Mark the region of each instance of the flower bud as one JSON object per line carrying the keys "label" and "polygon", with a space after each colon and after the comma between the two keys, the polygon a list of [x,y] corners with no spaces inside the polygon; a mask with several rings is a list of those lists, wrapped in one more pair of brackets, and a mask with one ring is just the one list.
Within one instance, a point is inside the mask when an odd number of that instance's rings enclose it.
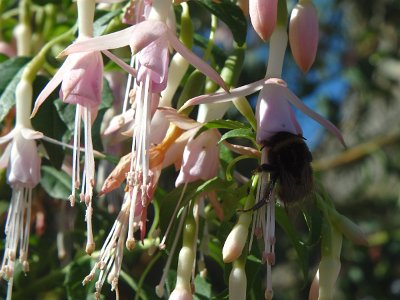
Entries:
{"label": "flower bud", "polygon": [[225,263],[229,263],[237,259],[242,253],[244,247],[246,243],[248,234],[248,228],[252,217],[248,214],[242,214],[239,218],[238,222],[229,234],[224,244],[222,252],[223,256],[223,260]]}
{"label": "flower bud", "polygon": [[237,264],[235,263],[231,271],[229,278],[229,299],[232,300],[246,300],[247,280],[245,271],[243,265],[238,263]]}
{"label": "flower bud", "polygon": [[251,22],[255,30],[262,40],[266,41],[269,39],[275,27],[277,19],[277,6],[278,0],[249,0],[249,13]]}
{"label": "flower bud", "polygon": [[317,12],[311,0],[301,0],[294,8],[292,11],[289,24],[289,41],[293,57],[296,63],[305,74],[309,70],[315,59],[318,45],[319,26],[318,21]]}

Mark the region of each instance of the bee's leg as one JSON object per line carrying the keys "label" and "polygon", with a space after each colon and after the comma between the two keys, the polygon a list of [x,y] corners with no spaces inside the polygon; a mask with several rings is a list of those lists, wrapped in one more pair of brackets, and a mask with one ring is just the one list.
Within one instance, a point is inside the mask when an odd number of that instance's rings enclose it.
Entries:
{"label": "bee's leg", "polygon": [[269,202],[272,195],[274,185],[275,185],[276,180],[275,178],[271,178],[271,179],[268,183],[267,188],[265,194],[265,196],[252,207],[248,209],[242,209],[236,210],[239,212],[246,212],[255,211],[259,209],[265,205]]}
{"label": "bee's leg", "polygon": [[263,172],[271,173],[275,171],[275,168],[271,165],[267,163],[265,163],[261,164],[261,165],[257,167],[256,171],[260,173]]}

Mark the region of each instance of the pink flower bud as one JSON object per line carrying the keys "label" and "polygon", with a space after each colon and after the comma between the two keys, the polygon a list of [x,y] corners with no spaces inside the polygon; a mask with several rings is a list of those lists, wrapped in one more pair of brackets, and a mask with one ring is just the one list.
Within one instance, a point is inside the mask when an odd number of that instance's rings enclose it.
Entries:
{"label": "pink flower bud", "polygon": [[317,12],[311,0],[301,0],[294,8],[291,14],[289,26],[289,41],[293,57],[301,70],[305,73],[309,70],[315,59],[318,45],[319,28],[318,21]]}
{"label": "pink flower bud", "polygon": [[277,19],[277,6],[278,0],[249,0],[249,13],[251,22],[255,30],[262,40],[266,41],[269,39],[275,27]]}

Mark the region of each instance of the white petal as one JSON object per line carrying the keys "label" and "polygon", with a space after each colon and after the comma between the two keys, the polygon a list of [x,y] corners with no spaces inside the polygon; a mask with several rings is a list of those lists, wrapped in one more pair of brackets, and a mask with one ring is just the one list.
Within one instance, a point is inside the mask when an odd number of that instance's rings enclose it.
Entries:
{"label": "white petal", "polygon": [[12,145],[12,143],[9,143],[0,158],[0,169],[6,168],[8,164],[10,156]]}
{"label": "white petal", "polygon": [[12,140],[16,133],[16,129],[14,127],[14,129],[9,132],[9,133],[4,136],[0,137],[0,144],[3,144],[10,141],[11,140]]}

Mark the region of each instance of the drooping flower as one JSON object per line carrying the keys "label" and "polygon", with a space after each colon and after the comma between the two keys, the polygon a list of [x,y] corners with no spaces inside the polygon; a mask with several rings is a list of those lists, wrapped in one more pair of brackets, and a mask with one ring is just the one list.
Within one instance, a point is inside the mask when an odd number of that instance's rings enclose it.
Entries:
{"label": "drooping flower", "polygon": [[16,259],[19,251],[19,260],[22,265],[23,272],[29,272],[28,253],[28,246],[30,231],[30,225],[32,194],[32,189],[37,185],[40,180],[40,168],[41,160],[38,154],[37,148],[35,140],[40,139],[43,135],[39,132],[33,130],[30,126],[26,127],[22,124],[18,124],[10,133],[5,136],[0,138],[0,144],[9,142],[0,160],[0,168],[7,168],[7,180],[12,188],[12,193],[11,202],[9,207],[5,229],[6,239],[4,254],[0,272],[1,277],[9,281],[7,294],[9,300],[11,297],[14,271]]}
{"label": "drooping flower", "polygon": [[[268,109],[268,101],[273,97],[278,97],[279,101],[284,102],[284,104],[276,102],[278,100],[272,100],[279,109],[287,113],[280,116],[284,118],[282,122],[280,118],[273,118],[275,124],[271,126],[285,126],[282,124],[288,124],[295,131],[299,130],[296,124],[299,124],[293,118],[291,113],[289,113],[291,108],[285,105],[289,103],[325,127],[329,131],[344,145],[345,145],[343,138],[339,130],[329,121],[303,104],[303,103],[293,92],[289,90],[284,80],[277,78],[265,78],[250,84],[233,89],[231,89],[229,93],[222,92],[209,95],[203,95],[193,98],[185,103],[180,110],[183,110],[190,106],[207,103],[218,103],[231,101],[237,97],[246,96],[255,92],[261,90],[257,105],[259,114],[268,113],[262,109]],[[271,134],[270,129],[261,129],[260,136],[256,139],[261,141],[261,139]],[[257,116],[259,126],[270,126],[266,120],[264,121],[264,115]],[[266,102],[263,104],[260,102]]]}
{"label": "drooping flower", "polygon": [[[98,107],[101,101],[101,95],[103,84],[103,60],[100,52],[96,51],[86,51],[82,53],[75,53],[68,56],[64,63],[54,76],[38,96],[32,113],[32,117],[35,115],[38,109],[56,87],[61,83],[60,97],[64,102],[76,105],[74,133],[73,165],[72,168],[72,190],[69,198],[72,207],[76,200],[75,191],[81,187],[81,191],[79,197],[81,202],[85,202],[86,206],[87,240],[86,251],[89,255],[94,251],[95,247],[92,230],[92,216],[93,212],[92,203],[93,191],[95,184],[95,169],[94,154],[91,129],[94,121],[97,115]],[[77,0],[78,14],[79,34],[77,42],[88,39],[93,33],[93,22],[95,6],[95,0]],[[82,120],[84,131],[84,144],[85,156],[82,176],[80,172],[81,128]]]}
{"label": "drooping flower", "polygon": [[[69,55],[62,66],[39,95],[36,101],[32,114],[33,117],[41,105],[55,88],[61,83],[60,97],[64,102],[76,105],[74,139],[72,178],[72,190],[69,198],[72,207],[75,203],[75,192],[81,186],[80,198],[87,206],[87,211],[86,218],[88,229],[88,242],[86,246],[87,253],[91,253],[94,249],[94,245],[91,227],[91,219],[92,209],[91,201],[93,194],[93,190],[95,183],[95,170],[94,155],[92,141],[91,127],[97,114],[98,107],[101,101],[101,94],[103,82],[103,61],[100,52],[85,52]],[[82,175],[80,173],[81,124],[83,120],[85,157]]]}

